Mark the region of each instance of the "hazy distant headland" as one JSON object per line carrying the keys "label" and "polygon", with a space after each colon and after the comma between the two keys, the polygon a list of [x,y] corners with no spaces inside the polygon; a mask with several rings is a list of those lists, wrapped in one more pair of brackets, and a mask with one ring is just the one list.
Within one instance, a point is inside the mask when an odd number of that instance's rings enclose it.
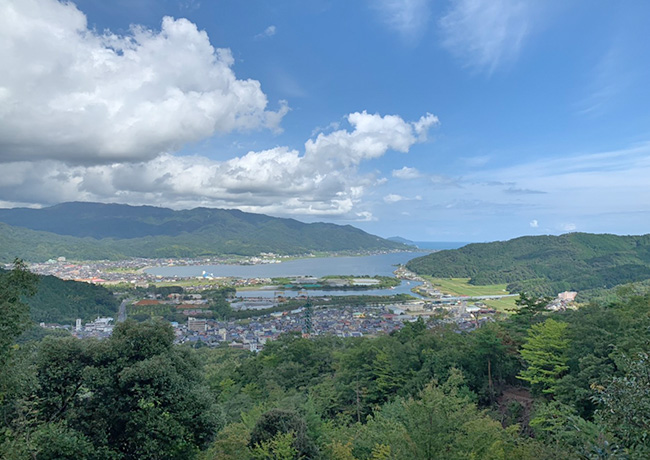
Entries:
{"label": "hazy distant headland", "polygon": [[389,237],[388,240],[391,241],[401,243],[408,245],[417,247],[419,249],[431,250],[435,250],[458,249],[470,243],[467,242],[461,242],[439,241],[413,241],[400,237]]}

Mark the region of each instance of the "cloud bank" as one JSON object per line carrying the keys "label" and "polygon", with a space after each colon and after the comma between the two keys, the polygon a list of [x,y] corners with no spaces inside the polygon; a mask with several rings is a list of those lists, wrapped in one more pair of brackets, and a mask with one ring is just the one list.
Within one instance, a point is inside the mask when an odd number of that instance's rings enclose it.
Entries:
{"label": "cloud bank", "polygon": [[351,129],[340,129],[327,134],[321,133],[306,142],[302,153],[286,147],[251,152],[225,161],[217,161],[199,156],[178,156],[163,154],[147,161],[91,165],[71,165],[55,160],[11,162],[2,165],[7,173],[0,178],[0,198],[10,202],[49,204],[73,200],[153,204],[183,208],[203,205],[233,208],[276,215],[324,216],[341,217],[351,220],[371,220],[373,214],[359,206],[365,191],[377,181],[373,174],[359,174],[359,166],[362,162],[383,156],[389,150],[406,153],[414,144],[425,141],[427,130],[437,123],[437,118],[429,113],[413,123],[396,116],[356,112],[346,116]]}
{"label": "cloud bank", "polygon": [[[281,101],[278,111],[269,110],[267,98],[258,81],[238,79],[232,69],[234,61],[230,50],[212,47],[208,35],[187,19],[163,18],[159,31],[134,25],[123,35],[89,29],[85,15],[72,4],[54,0],[9,0],[0,2],[0,61],[9,72],[0,72],[0,205],[45,205],[74,200],[149,204],[184,208],[202,205],[281,215],[342,217],[351,220],[373,220],[372,213],[360,202],[368,187],[377,183],[376,173],[359,173],[360,165],[392,151],[406,153],[416,143],[425,142],[428,130],[439,121],[430,113],[411,123],[396,115],[370,114],[364,111],[347,114],[347,127],[332,126],[307,140],[302,151],[283,146],[252,152],[223,161],[196,155],[174,155],[187,143],[208,138],[216,134],[261,129],[277,130],[289,107]],[[263,34],[270,38],[277,30],[270,25]]]}

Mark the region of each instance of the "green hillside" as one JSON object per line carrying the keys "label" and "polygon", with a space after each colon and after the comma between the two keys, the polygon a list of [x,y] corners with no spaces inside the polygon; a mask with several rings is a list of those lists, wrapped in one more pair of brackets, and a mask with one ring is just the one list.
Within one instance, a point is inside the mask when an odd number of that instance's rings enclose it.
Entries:
{"label": "green hillside", "polygon": [[406,266],[415,273],[437,277],[470,278],[470,283],[476,285],[507,283],[510,292],[527,292],[552,295],[565,290],[583,290],[610,288],[619,284],[640,281],[650,278],[650,235],[636,236],[620,236],[608,234],[571,233],[559,236],[539,236],[523,237],[501,242],[470,244],[460,249],[441,251],[411,260]]}
{"label": "green hillside", "polygon": [[326,223],[307,224],[291,219],[283,219],[231,210],[201,208],[179,211],[156,207],[90,203],[65,203],[45,209],[27,209],[21,208],[0,210],[0,261],[8,262],[17,257],[31,261],[43,261],[53,257],[63,256],[68,258],[90,260],[136,257],[195,257],[227,254],[254,255],[264,252],[295,254],[314,251],[348,251],[406,249],[405,245],[380,238],[348,225],[343,226]]}
{"label": "green hillside", "polygon": [[119,303],[110,291],[102,286],[81,282],[60,279],[53,276],[41,276],[38,291],[34,296],[28,299],[32,319],[37,322],[50,322],[66,324],[73,324],[76,319],[80,318],[86,321],[94,319],[99,316],[114,317],[117,313]]}
{"label": "green hillside", "polygon": [[[109,290],[101,286],[80,282],[62,280],[53,276],[38,276],[37,294],[27,299],[30,310],[31,319],[36,322],[73,324],[78,317],[85,321],[91,320],[99,316],[107,316],[112,317],[116,315],[119,303]],[[0,268],[0,281],[8,272]]]}

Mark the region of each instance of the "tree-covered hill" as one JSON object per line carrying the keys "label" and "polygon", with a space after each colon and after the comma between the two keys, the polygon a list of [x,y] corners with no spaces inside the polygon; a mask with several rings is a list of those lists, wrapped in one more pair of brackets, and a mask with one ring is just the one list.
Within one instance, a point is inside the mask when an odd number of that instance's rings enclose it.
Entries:
{"label": "tree-covered hill", "polygon": [[477,285],[500,283],[508,283],[508,289],[512,292],[528,292],[553,295],[564,290],[587,290],[599,288],[610,288],[619,284],[644,280],[650,278],[650,235],[634,236],[620,236],[607,234],[571,233],[559,236],[529,236],[501,242],[470,244],[459,249],[436,252],[410,261],[406,266],[415,273],[437,277],[448,277],[471,278],[470,283]]}
{"label": "tree-covered hill", "polygon": [[[110,291],[102,286],[81,282],[62,280],[53,276],[38,276],[36,293],[27,299],[32,320],[38,323],[43,322],[50,323],[73,324],[77,318],[87,321],[94,319],[98,316],[107,316],[112,317],[116,315],[119,303]],[[8,272],[0,268],[0,281],[8,277]]]}
{"label": "tree-covered hill", "polygon": [[117,313],[119,302],[110,291],[102,286],[87,283],[68,280],[62,280],[53,276],[41,276],[38,292],[28,300],[32,319],[38,322],[51,322],[65,324],[73,324],[76,318],[80,318],[86,321],[94,319],[99,316],[114,317]]}
{"label": "tree-covered hill", "polygon": [[380,238],[348,225],[343,226],[327,223],[306,224],[292,219],[284,219],[232,210],[201,208],[178,211],[148,206],[132,206],[116,204],[84,203],[64,203],[50,208],[38,209],[17,208],[0,210],[0,260],[9,261],[16,257],[32,261],[40,261],[59,256],[88,260],[136,257],[195,257],[225,254],[254,255],[264,251],[285,254],[295,254],[313,251],[343,251],[407,249],[405,245]]}

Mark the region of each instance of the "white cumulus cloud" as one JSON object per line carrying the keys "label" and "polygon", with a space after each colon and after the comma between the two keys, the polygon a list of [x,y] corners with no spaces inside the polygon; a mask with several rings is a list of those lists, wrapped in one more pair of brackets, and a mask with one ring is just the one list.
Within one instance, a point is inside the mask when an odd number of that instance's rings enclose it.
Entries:
{"label": "white cumulus cloud", "polygon": [[531,221],[530,222],[529,224],[531,228],[538,228],[539,225],[537,220],[535,219]]}
{"label": "white cumulus cloud", "polygon": [[438,123],[438,118],[430,114],[425,115],[415,122],[406,122],[401,117],[394,115],[383,116],[376,114],[369,114],[364,111],[349,114],[346,119],[354,127],[354,131],[339,130],[326,134],[320,134],[314,139],[308,140],[305,145],[305,157],[309,160],[314,158],[323,159],[330,165],[335,161],[347,166],[358,165],[361,161],[382,156],[388,149],[406,153],[413,144],[426,140],[426,133],[428,129]]}
{"label": "white cumulus cloud", "polygon": [[213,48],[206,33],[186,19],[163,18],[160,31],[133,25],[127,35],[117,35],[107,31],[100,33],[88,28],[86,16],[71,3],[61,3],[55,0],[5,0],[0,2],[0,61],[4,70],[0,74],[0,161],[15,161],[35,159],[54,159],[87,164],[145,160],[180,148],[183,144],[221,133],[262,128],[279,129],[279,123],[288,109],[284,102],[276,112],[268,110],[268,101],[258,81],[237,79],[232,69],[234,61],[230,50]]}

